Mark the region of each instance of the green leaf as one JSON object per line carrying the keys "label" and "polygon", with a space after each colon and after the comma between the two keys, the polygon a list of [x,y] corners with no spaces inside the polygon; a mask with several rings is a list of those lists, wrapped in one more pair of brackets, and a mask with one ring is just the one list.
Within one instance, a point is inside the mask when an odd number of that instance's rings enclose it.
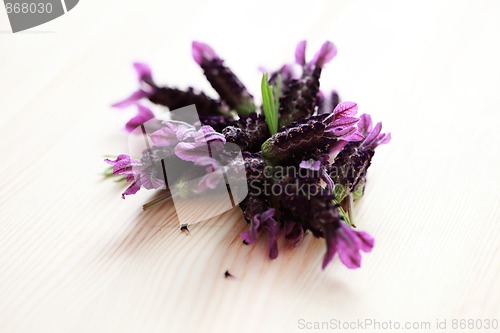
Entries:
{"label": "green leaf", "polygon": [[113,166],[109,166],[107,167],[106,167],[103,173],[104,178],[114,177],[112,176],[114,176],[113,171]]}
{"label": "green leaf", "polygon": [[276,122],[278,123],[279,114],[280,100],[281,89],[282,79],[280,74],[278,74],[277,80],[277,84],[278,85],[274,86],[274,94],[275,102],[274,100],[275,107],[275,111],[277,115],[277,119]]}
{"label": "green leaf", "polygon": [[262,96],[264,113],[269,132],[273,135],[277,133],[278,125],[279,95],[281,82],[281,78],[278,79],[278,83],[277,87],[271,86],[268,81],[268,74],[264,73],[262,78],[261,85]]}
{"label": "green leaf", "polygon": [[346,224],[352,227],[354,226],[354,225],[351,220],[348,213],[344,210],[338,201],[334,200],[332,201],[336,204],[337,204],[340,214]]}

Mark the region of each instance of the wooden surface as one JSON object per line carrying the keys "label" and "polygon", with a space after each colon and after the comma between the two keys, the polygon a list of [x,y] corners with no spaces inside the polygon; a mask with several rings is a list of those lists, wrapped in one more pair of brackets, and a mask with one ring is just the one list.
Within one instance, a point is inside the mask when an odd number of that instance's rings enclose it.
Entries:
{"label": "wooden surface", "polygon": [[[447,319],[450,332],[452,319],[500,318],[500,208],[499,144],[500,104],[500,7],[497,1],[432,1],[426,2],[350,1],[274,4],[236,4],[230,1],[180,2],[86,1],[63,17],[25,33],[10,35],[5,12],[0,10],[0,132],[2,158],[0,188],[0,332],[300,332],[299,321],[360,320],[431,322]],[[326,245],[310,235],[294,250],[281,246],[278,260],[268,261],[265,240],[254,246],[243,246],[238,234],[247,227],[238,208],[191,228],[191,237],[179,231],[171,203],[143,213],[140,208],[153,194],[141,190],[137,196],[121,199],[122,186],[102,179],[103,155],[127,152],[123,124],[135,111],[114,111],[108,106],[135,88],[135,77],[129,63],[138,59],[151,64],[157,81],[185,87],[189,84],[209,88],[189,54],[192,39],[210,42],[258,96],[260,80],[258,65],[273,67],[284,61],[292,61],[295,42],[306,37],[311,41],[310,53],[326,39],[336,42],[340,54],[325,71],[323,86],[338,88],[344,100],[352,100],[392,132],[393,142],[378,149],[371,166],[366,196],[356,204],[358,227],[376,237],[375,251],[364,256],[361,270],[347,270],[337,259],[324,271],[319,267]],[[226,269],[238,278],[223,278]]]}

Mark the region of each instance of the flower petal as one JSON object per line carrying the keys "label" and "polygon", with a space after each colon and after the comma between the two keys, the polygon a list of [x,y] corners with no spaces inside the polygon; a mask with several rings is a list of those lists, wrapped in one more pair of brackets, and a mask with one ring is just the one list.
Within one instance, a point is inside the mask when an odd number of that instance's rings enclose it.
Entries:
{"label": "flower petal", "polygon": [[133,132],[136,128],[142,125],[149,120],[154,118],[154,115],[152,111],[148,108],[142,105],[138,104],[136,104],[138,108],[138,114],[134,117],[128,121],[125,127],[126,129],[129,133]]}
{"label": "flower petal", "polygon": [[295,52],[295,59],[296,63],[303,66],[306,64],[305,55],[306,48],[307,42],[306,40],[302,40],[304,41],[300,41],[297,46]]}
{"label": "flower petal", "polygon": [[133,63],[133,66],[136,71],[138,78],[139,81],[143,81],[152,82],[152,72],[150,68],[147,64],[138,62],[134,62],[136,63]]}
{"label": "flower petal", "polygon": [[205,61],[210,61],[214,59],[218,59],[219,57],[218,56],[212,48],[208,45],[204,43],[193,41],[192,44],[192,55],[195,61],[200,65]]}
{"label": "flower petal", "polygon": [[357,112],[358,111],[358,107],[356,103],[352,102],[344,102],[339,104],[335,107],[335,108],[333,112],[335,116],[336,119],[340,117],[354,116]]}
{"label": "flower petal", "polygon": [[220,179],[221,179],[220,174],[213,172],[211,172],[202,177],[198,185],[197,189],[199,192],[203,192],[207,190],[208,189],[215,189],[219,183]]}
{"label": "flower petal", "polygon": [[306,161],[302,161],[299,166],[301,168],[310,170],[314,171],[318,171],[319,170],[321,165],[321,161],[312,159],[310,159]]}
{"label": "flower petal", "polygon": [[371,252],[374,246],[374,239],[372,236],[365,232],[361,231],[355,231],[357,236],[360,241],[359,243],[360,245],[360,250],[364,252]]}
{"label": "flower petal", "polygon": [[197,131],[195,136],[194,137],[195,142],[200,143],[208,143],[216,141],[225,142],[226,142],[225,136],[222,134],[215,131],[211,126],[205,125],[204,125]]}
{"label": "flower petal", "polygon": [[329,126],[335,127],[338,126],[348,126],[356,124],[359,120],[358,118],[354,117],[341,117],[341,118],[334,120]]}
{"label": "flower petal", "polygon": [[381,122],[378,122],[375,126],[372,131],[368,134],[363,142],[363,145],[367,146],[371,146],[376,140],[382,128],[382,126]]}
{"label": "flower petal", "polygon": [[315,55],[313,59],[310,63],[310,65],[314,65],[318,67],[322,67],[329,62],[336,56],[337,52],[337,50],[334,44],[328,41],[324,43],[320,49]]}
{"label": "flower petal", "polygon": [[195,127],[187,123],[180,121],[168,120],[163,122],[164,127],[152,133],[150,137],[153,143],[158,146],[169,146],[174,145],[181,141],[193,136],[195,132]]}
{"label": "flower petal", "polygon": [[140,100],[148,96],[149,96],[149,94],[142,90],[138,90],[134,92],[133,92],[130,96],[121,101],[112,104],[112,107],[119,108],[125,108],[131,105],[133,105]]}
{"label": "flower petal", "polygon": [[327,249],[324,255],[322,263],[322,269],[326,269],[325,268],[332,260],[334,256],[337,251],[337,241],[336,228],[334,225],[328,224],[325,227],[324,237],[326,242],[327,248]]}
{"label": "flower petal", "polygon": [[337,231],[338,249],[339,258],[345,266],[352,269],[360,267],[361,263],[361,255],[359,252],[359,241],[355,233],[356,232],[343,223],[342,223]]}
{"label": "flower petal", "polygon": [[132,195],[138,192],[140,189],[141,188],[140,185],[135,182],[134,181],[122,194],[122,199],[125,199],[125,196],[130,195]]}
{"label": "flower petal", "polygon": [[358,129],[363,135],[367,135],[372,129],[372,120],[369,114],[364,114],[360,116],[360,120],[358,124]]}

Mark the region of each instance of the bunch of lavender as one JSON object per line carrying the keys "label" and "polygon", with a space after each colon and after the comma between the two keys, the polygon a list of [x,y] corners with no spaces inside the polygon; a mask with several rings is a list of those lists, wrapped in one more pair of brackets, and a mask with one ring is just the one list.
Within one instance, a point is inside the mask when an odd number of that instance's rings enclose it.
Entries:
{"label": "bunch of lavender", "polygon": [[[253,97],[243,84],[211,47],[203,43],[192,42],[193,57],[218,95],[216,100],[191,88],[184,90],[158,85],[153,79],[151,71],[146,64],[134,63],[140,85],[139,89],[114,106],[120,108],[136,105],[139,113],[126,124],[126,130],[131,131],[146,122],[156,130],[151,136],[154,145],[145,151],[139,160],[123,154],[112,160],[105,160],[111,165],[107,172],[108,176],[120,176],[120,180],[131,183],[122,196],[134,194],[140,189],[167,189],[167,194],[152,203],[145,205],[146,208],[168,197],[169,185],[159,165],[162,156],[170,156],[185,171],[175,186],[182,186],[182,180],[202,177],[196,192],[201,192],[217,185],[209,175],[224,157],[224,146],[231,142],[241,147],[249,192],[247,196],[239,205],[250,228],[241,234],[244,244],[251,244],[266,234],[269,244],[269,256],[272,260],[278,256],[278,239],[282,238],[296,246],[308,232],[326,240],[326,250],[322,265],[324,269],[337,252],[342,263],[350,268],[361,267],[361,252],[370,252],[374,245],[374,240],[368,233],[356,230],[352,219],[353,202],[363,195],[366,184],[366,175],[377,146],[390,142],[390,134],[381,133],[382,125],[378,122],[374,127],[370,115],[356,116],[359,107],[353,102],[341,102],[336,91],[325,92],[320,90],[320,79],[323,68],[337,53],[335,46],[326,41],[310,61],[306,61],[306,41],[297,44],[294,64],[286,64],[270,74],[264,74],[261,83],[262,105],[257,107]],[[199,114],[200,126],[193,126],[174,118],[162,122],[143,104],[144,99],[170,110],[195,104]],[[207,143],[220,153],[218,160],[207,156]],[[231,161],[225,167],[231,167]]]}

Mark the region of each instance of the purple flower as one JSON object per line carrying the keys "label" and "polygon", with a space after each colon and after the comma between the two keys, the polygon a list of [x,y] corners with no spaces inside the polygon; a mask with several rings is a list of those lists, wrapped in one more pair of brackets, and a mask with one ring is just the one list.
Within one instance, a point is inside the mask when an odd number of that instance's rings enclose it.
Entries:
{"label": "purple flower", "polygon": [[224,136],[222,134],[215,132],[215,130],[209,126],[202,126],[200,129],[188,137],[189,140],[184,140],[176,145],[175,150],[174,149],[176,156],[183,160],[197,163],[200,159],[204,159],[205,157],[213,155],[215,151],[219,151],[223,149],[223,145],[226,141]]}
{"label": "purple flower", "polygon": [[122,175],[126,176],[126,181],[130,182],[134,180],[133,168],[141,165],[140,161],[136,160],[125,154],[121,154],[117,156],[116,160],[106,159],[105,158],[105,162],[113,166],[113,175]]}
{"label": "purple flower", "polygon": [[[366,175],[375,151],[374,150],[378,145],[388,143],[391,138],[390,134],[381,134],[382,123],[378,123],[373,129],[371,117],[365,114],[361,116],[357,125],[359,133],[363,135],[364,139],[358,142],[351,142],[343,146],[332,147],[340,151],[333,162],[331,176],[336,186],[335,198],[340,202],[348,195],[352,193],[355,200],[363,195],[366,182]],[[349,170],[347,174],[339,174],[338,170]],[[351,112],[343,109],[342,113]]]}
{"label": "purple flower", "polygon": [[327,250],[324,256],[322,264],[323,269],[330,263],[336,253],[338,253],[341,262],[347,267],[351,269],[359,268],[361,265],[361,251],[366,252],[370,252],[374,245],[374,240],[368,233],[354,230],[344,223],[340,223],[338,227],[332,224],[325,225],[325,238],[327,246]]}
{"label": "purple flower", "polygon": [[282,128],[275,134],[262,144],[262,153],[265,158],[275,164],[279,164],[300,158],[302,160],[310,158],[315,156],[307,156],[312,154],[316,156],[328,152],[330,146],[341,140],[346,141],[359,141],[364,138],[354,125],[358,122],[358,118],[353,117],[357,112],[357,104],[350,102],[345,102],[340,104],[335,108],[334,113],[308,117],[289,124],[288,126]]}
{"label": "purple flower", "polygon": [[[372,158],[374,154],[374,150],[366,146],[362,146],[360,142],[351,142],[345,146],[335,158],[330,174],[335,184],[335,196],[337,201],[340,202],[346,198],[351,193],[355,192],[358,188],[358,186],[365,186],[367,171],[371,163]],[[338,172],[340,171],[344,170],[344,172]]]}
{"label": "purple flower", "polygon": [[[191,166],[196,166],[205,168],[206,173],[200,180],[197,190],[201,192],[206,190],[215,188],[218,184],[218,175],[212,172],[220,168],[220,163],[212,156],[223,151],[225,140],[224,136],[216,131],[210,126],[203,126],[197,130],[195,127],[185,122],[172,120],[168,120],[163,122],[164,127],[152,133],[150,137],[154,145],[152,149],[161,148],[168,148],[163,154],[167,154],[163,157],[171,157],[170,150],[175,154],[175,158],[192,163]],[[154,181],[154,177],[145,178],[144,172],[141,172],[141,184],[145,187],[155,188],[157,185]],[[148,180],[147,184],[144,180]]]}
{"label": "purple flower", "polygon": [[275,209],[271,208],[263,212],[254,214],[251,220],[250,225],[250,229],[241,233],[241,237],[245,243],[249,244],[254,243],[257,239],[260,232],[265,231],[269,238],[269,255],[270,259],[274,259],[278,257],[278,246],[277,239],[280,229],[280,223],[274,219]]}
{"label": "purple flower", "polygon": [[313,171],[313,176],[315,171],[319,173],[319,178],[324,181],[329,191],[333,191],[334,187],[334,183],[330,176],[328,172],[329,162],[329,154],[324,154],[319,157],[318,160],[311,159],[303,161],[299,164],[299,167],[305,169]]}
{"label": "purple flower", "polygon": [[242,150],[253,152],[259,151],[263,142],[270,136],[269,130],[264,116],[253,112],[247,117],[242,117],[231,125],[226,127],[222,131],[227,141],[237,144]]}
{"label": "purple flower", "polygon": [[[121,197],[134,194],[142,188],[157,189],[164,186],[183,195],[196,194],[224,185],[219,170],[231,172],[235,166],[246,171],[234,176],[261,190],[249,192],[239,205],[250,228],[240,234],[245,244],[254,243],[265,233],[269,242],[269,256],[272,260],[278,256],[278,237],[283,237],[295,246],[302,240],[307,231],[315,237],[325,238],[326,248],[322,263],[323,270],[337,254],[343,265],[351,269],[361,267],[362,252],[370,252],[375,244],[373,238],[365,232],[352,229],[348,224],[350,209],[341,208],[360,197],[364,191],[367,171],[377,146],[391,141],[390,133],[381,133],[382,123],[373,124],[369,115],[357,116],[358,106],[353,102],[340,102],[336,91],[320,90],[321,70],[338,54],[335,45],[327,40],[311,59],[306,56],[307,41],[300,41],[295,49],[294,60],[271,73],[269,83],[275,86],[280,82],[279,100],[272,101],[278,110],[278,131],[272,136],[262,113],[257,111],[252,96],[238,78],[209,45],[194,41],[192,45],[192,56],[220,98],[214,99],[191,88],[185,90],[157,85],[148,66],[141,63],[134,64],[140,87],[123,101],[113,104],[120,109],[135,104],[139,112],[125,124],[129,133],[145,124],[153,144],[143,151],[141,160],[136,160],[127,155],[120,155],[114,160],[106,160],[112,167],[113,173],[130,184]],[[172,112],[168,121],[160,122],[150,109],[138,102],[145,98],[155,104],[174,110],[195,104],[199,115],[199,122],[191,124],[181,121],[187,119],[184,114]],[[236,159],[231,148],[236,143],[243,159]],[[196,179],[197,189],[183,185]],[[279,173],[279,165],[288,171],[293,170],[298,172]],[[334,162],[330,163],[330,154],[336,152]],[[162,179],[167,168],[169,179]],[[240,119],[234,119],[237,111]]]}
{"label": "purple flower", "polygon": [[162,147],[174,146],[181,142],[189,139],[195,136],[196,131],[195,127],[185,122],[172,120],[168,120],[163,122],[164,127],[154,132],[150,135],[151,141],[157,146],[164,146]]}
{"label": "purple flower", "polygon": [[374,149],[379,145],[389,143],[391,139],[391,133],[380,133],[382,128],[382,123],[378,122],[373,128],[372,121],[371,117],[367,114],[363,114],[360,118],[358,125],[358,129],[365,137],[361,144],[361,145],[369,148]]}
{"label": "purple flower", "polygon": [[[140,104],[136,103],[137,109],[138,107],[138,114],[128,121],[125,127],[127,131],[127,132],[131,133],[132,132],[138,127],[142,125],[155,117],[152,111],[148,108]],[[152,125],[154,129],[155,128],[160,128],[161,124],[159,120],[156,120],[154,124],[149,124]]]}
{"label": "purple flower", "polygon": [[207,79],[222,99],[231,109],[235,110],[242,115],[247,115],[256,109],[252,96],[243,84],[237,77],[228,67],[224,65],[224,61],[219,57],[211,47],[203,43],[194,41],[192,44],[192,52],[194,60],[198,63],[203,70]]}
{"label": "purple flower", "polygon": [[333,136],[339,139],[346,141],[359,141],[363,139],[362,135],[354,125],[360,120],[356,117],[353,117],[356,115],[358,108],[356,103],[352,102],[344,102],[337,105],[332,114],[327,117],[324,122],[327,123],[325,131],[329,133]]}
{"label": "purple flower", "polygon": [[296,78],[294,77],[283,82],[282,96],[280,98],[280,106],[279,111],[280,115],[279,122],[279,127],[285,126],[292,122],[300,119],[309,117],[314,114],[319,102],[320,82],[319,82],[323,66],[331,60],[336,54],[336,49],[332,42],[325,42],[309,63],[306,63],[306,59],[305,55],[306,45],[306,41],[301,41],[297,46],[295,53],[295,60],[298,65],[302,66],[302,75]]}
{"label": "purple flower", "polygon": [[295,62],[299,65],[306,67],[306,64],[309,71],[315,67],[319,67],[321,68],[335,57],[337,53],[337,49],[333,43],[329,41],[327,41],[321,46],[320,50],[316,53],[311,61],[307,64],[305,55],[306,51],[307,41],[303,40],[298,43],[296,47],[295,54]]}
{"label": "purple flower", "polygon": [[321,68],[335,57],[337,53],[337,50],[335,46],[332,42],[326,41],[308,64],[308,68],[311,69],[315,67],[319,67]]}
{"label": "purple flower", "polygon": [[116,160],[105,159],[105,162],[113,166],[113,175],[122,175],[126,176],[126,181],[132,183],[122,194],[122,198],[125,199],[125,196],[134,194],[140,189],[140,185],[135,181],[134,168],[138,167],[141,165],[140,161],[133,159],[129,156],[125,154],[122,154],[117,156]]}
{"label": "purple flower", "polygon": [[152,189],[157,189],[162,187],[165,185],[165,181],[156,177],[154,168],[144,166],[141,162],[130,157],[129,155],[122,154],[117,157],[116,160],[105,159],[105,162],[113,166],[113,175],[122,175],[126,176],[126,181],[131,183],[129,187],[122,193],[122,197],[124,200],[126,195],[132,195],[140,190],[141,186],[149,190]]}
{"label": "purple flower", "polygon": [[191,86],[187,90],[183,90],[167,87],[159,87],[153,80],[151,70],[148,65],[141,63],[134,63],[133,65],[138,77],[140,88],[125,99],[112,105],[117,108],[125,108],[136,103],[144,98],[149,99],[152,103],[168,107],[172,111],[188,105],[195,104],[200,115],[221,115],[228,116],[228,111],[227,106],[223,105],[220,100],[215,100],[209,97],[205,94],[201,92],[196,92]]}
{"label": "purple flower", "polygon": [[319,153],[325,153],[332,142],[336,139],[325,134],[325,125],[323,121],[325,117],[321,116],[314,116],[291,123],[287,126],[282,128],[275,134],[265,141],[262,145],[261,149],[263,157],[272,164],[282,164],[294,161],[297,163],[315,156]]}
{"label": "purple flower", "polygon": [[303,66],[307,65],[306,64],[305,52],[306,52],[307,41],[306,40],[302,40],[304,41],[301,41],[297,44],[295,52],[295,62],[300,65]]}
{"label": "purple flower", "polygon": [[301,168],[309,170],[316,171],[320,170],[321,165],[321,161],[319,160],[310,159],[306,161],[302,161],[299,166]]}
{"label": "purple flower", "polygon": [[209,189],[215,189],[218,185],[221,179],[220,173],[213,172],[222,167],[220,163],[215,159],[209,156],[198,156],[196,160],[195,165],[205,167],[206,174],[199,181],[197,189],[200,193],[205,191]]}
{"label": "purple flower", "polygon": [[134,104],[144,98],[151,96],[156,90],[156,86],[152,78],[151,70],[147,64],[141,63],[134,63],[133,65],[137,75],[140,86],[141,87],[130,95],[130,96],[123,100],[112,105],[113,107],[120,108],[125,108],[129,106]]}
{"label": "purple flower", "polygon": [[220,59],[213,49],[207,44],[195,41],[193,41],[192,44],[192,54],[193,58],[196,62],[198,65],[202,65],[203,62],[209,62],[215,60],[220,60]]}

